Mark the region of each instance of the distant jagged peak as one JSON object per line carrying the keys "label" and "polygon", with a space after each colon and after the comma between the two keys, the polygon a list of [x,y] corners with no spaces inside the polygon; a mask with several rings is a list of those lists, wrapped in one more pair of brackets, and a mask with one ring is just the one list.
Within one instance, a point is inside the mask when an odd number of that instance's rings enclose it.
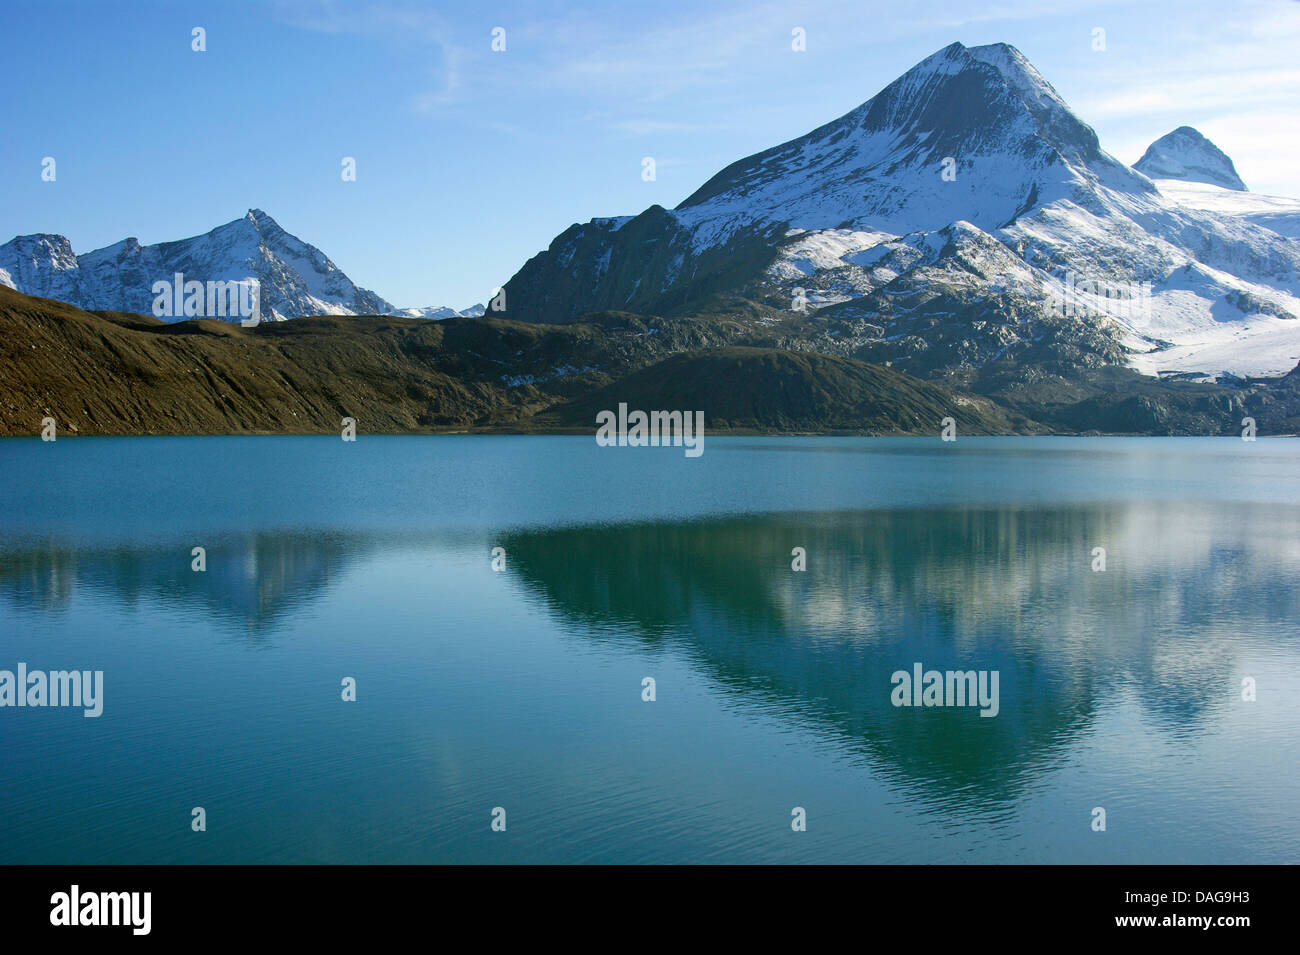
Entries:
{"label": "distant jagged peak", "polygon": [[1169,179],[1205,183],[1244,192],[1249,190],[1238,175],[1231,159],[1211,141],[1193,127],[1181,126],[1152,143],[1133,168],[1152,179]]}
{"label": "distant jagged peak", "polygon": [[65,267],[75,267],[75,258],[70,241],[64,235],[49,233],[37,233],[33,234],[14,236],[11,240],[0,247],[18,254],[35,255],[42,255],[65,262]]}

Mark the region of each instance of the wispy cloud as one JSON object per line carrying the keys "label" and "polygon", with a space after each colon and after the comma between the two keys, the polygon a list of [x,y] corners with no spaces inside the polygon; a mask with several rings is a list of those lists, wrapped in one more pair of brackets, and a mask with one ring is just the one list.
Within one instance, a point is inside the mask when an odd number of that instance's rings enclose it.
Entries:
{"label": "wispy cloud", "polygon": [[276,0],[273,10],[275,20],[295,28],[320,33],[371,37],[401,45],[418,44],[430,62],[428,87],[415,90],[411,98],[412,109],[426,111],[455,103],[463,86],[462,66],[464,51],[451,41],[452,28],[447,16],[425,4],[378,2],[339,3],[334,0]]}
{"label": "wispy cloud", "polygon": [[[562,12],[506,3],[469,26],[466,16],[405,0],[345,3],[328,0],[276,0],[276,18],[299,29],[379,38],[400,45],[421,44],[428,65],[410,77],[412,110],[427,113],[463,106],[462,114],[496,114],[525,102],[545,108],[549,126],[574,121],[619,140],[701,133],[700,115],[711,113],[710,127],[764,135],[796,135],[863,101],[913,61],[953,40],[1028,42],[1049,59],[1038,64],[1050,82],[1068,82],[1068,74],[1049,60],[1085,48],[1092,24],[1112,27],[1111,51],[1076,72],[1070,106],[1103,134],[1103,146],[1132,162],[1151,140],[1180,124],[1212,126],[1232,141],[1219,144],[1243,167],[1294,181],[1283,169],[1300,143],[1300,132],[1268,126],[1296,108],[1300,77],[1293,51],[1300,46],[1300,4],[1290,0],[1242,0],[1231,9],[1172,5],[1167,16],[1156,9],[1145,14],[1160,23],[1159,31],[1142,36],[1127,0],[1066,0],[1048,5],[1032,0],[986,4],[939,2],[917,5],[901,17],[896,3],[831,0],[738,2],[703,8],[667,2],[627,2],[612,16],[607,8],[574,5]],[[507,30],[508,53],[490,53],[490,28],[498,23]],[[795,56],[790,50],[791,29],[807,29],[807,55]]]}
{"label": "wispy cloud", "polygon": [[648,119],[624,119],[609,123],[608,128],[616,133],[629,137],[641,137],[665,133],[674,133],[689,132],[699,128],[695,125],[683,122]]}
{"label": "wispy cloud", "polygon": [[1300,87],[1300,68],[1261,68],[1253,70],[1172,75],[1168,73],[1153,74],[1147,70],[1132,78],[1128,92],[1113,92],[1095,99],[1086,99],[1075,105],[1085,116],[1100,119],[1118,116],[1137,116],[1175,111],[1191,106],[1197,111],[1216,110],[1227,107],[1256,108],[1268,104],[1295,103],[1295,90]]}

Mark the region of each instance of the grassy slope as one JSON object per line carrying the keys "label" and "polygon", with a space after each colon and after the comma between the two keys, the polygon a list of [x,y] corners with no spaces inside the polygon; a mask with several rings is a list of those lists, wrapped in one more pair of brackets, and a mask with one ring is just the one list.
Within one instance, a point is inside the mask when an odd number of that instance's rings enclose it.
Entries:
{"label": "grassy slope", "polygon": [[773,349],[721,349],[740,333],[716,322],[603,313],[571,325],[541,326],[492,318],[433,321],[385,317],[299,319],[250,329],[210,319],[168,325],[146,316],[87,311],[0,288],[0,435],[34,435],[47,415],[57,419],[60,434],[336,433],[344,416],[356,418],[360,431],[373,433],[460,430],[594,430],[594,405],[615,408],[620,400],[645,410],[706,410],[707,429],[936,433],[939,419],[951,413],[969,431],[1012,430],[1013,424],[988,401],[964,399],[896,372],[856,361]]}
{"label": "grassy slope", "polygon": [[942,419],[952,415],[962,433],[1004,433],[1013,429],[1010,419],[987,399],[956,398],[951,392],[895,371],[851,359],[775,349],[735,346],[676,355],[538,416],[540,422],[561,427],[594,427],[596,412],[627,402],[629,409],[703,411],[708,429],[800,432],[939,433]]}
{"label": "grassy slope", "polygon": [[62,432],[108,434],[285,432],[337,431],[341,417],[354,416],[365,431],[393,431],[465,424],[499,405],[502,396],[413,362],[404,354],[404,345],[434,344],[440,333],[434,324],[399,319],[353,320],[321,319],[248,328],[207,319],[168,325],[146,317],[84,312],[54,301],[34,299],[0,288],[0,428],[7,434],[33,434],[46,414],[55,417]]}

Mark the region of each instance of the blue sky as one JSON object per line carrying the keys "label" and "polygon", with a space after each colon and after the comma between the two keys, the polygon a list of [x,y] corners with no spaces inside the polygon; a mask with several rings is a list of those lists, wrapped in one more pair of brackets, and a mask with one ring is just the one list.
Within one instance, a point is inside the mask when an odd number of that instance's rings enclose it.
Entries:
{"label": "blue sky", "polygon": [[[478,303],[569,224],[598,216],[633,214],[656,202],[670,208],[730,161],[802,134],[863,102],[916,62],[949,43],[1009,42],[1021,49],[1117,157],[1131,164],[1152,140],[1181,124],[1195,125],[1230,155],[1251,191],[1299,196],[1300,4],[1290,0],[1119,3],[986,0],[982,3],[906,2],[572,2],[563,4],[460,2],[78,2],[7,0],[1,41],[0,240],[37,231],[65,234],[79,253],[134,235],[147,244],[199,234],[257,207],[328,254],[353,280],[402,306]],[[342,157],[356,158],[356,182],[340,179]],[[205,28],[207,51],[191,51],[192,28]],[[57,180],[41,181],[41,161],[56,158]],[[642,157],[656,158],[657,180],[642,180]],[[806,31],[807,51],[791,50],[793,28]],[[494,27],[505,28],[506,51],[491,50]],[[1105,51],[1092,49],[1097,27],[1105,29]]]}

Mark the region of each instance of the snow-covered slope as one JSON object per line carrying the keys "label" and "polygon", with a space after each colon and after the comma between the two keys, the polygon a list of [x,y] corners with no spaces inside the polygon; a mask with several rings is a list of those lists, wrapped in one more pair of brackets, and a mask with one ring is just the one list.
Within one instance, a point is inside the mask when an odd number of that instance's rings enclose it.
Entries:
{"label": "snow-covered slope", "polygon": [[1230,158],[1192,126],[1182,126],[1155,141],[1133,167],[1153,179],[1169,179],[1203,183],[1243,192],[1248,191],[1245,183],[1240,179]]}
{"label": "snow-covered slope", "polygon": [[969,48],[955,43],[922,61],[862,106],[802,137],[731,164],[672,211],[654,207],[633,218],[601,219],[569,228],[506,285],[515,318],[556,323],[599,308],[686,314],[732,295],[788,311],[806,306],[825,320],[842,352],[922,374],[983,367],[999,359],[1062,368],[1126,362],[1145,372],[1176,372],[1196,376],[1280,374],[1295,366],[1300,312],[1300,246],[1247,218],[1190,207],[1164,196],[1148,177],[1113,158],[1022,55],[1006,44]]}
{"label": "snow-covered slope", "polygon": [[[260,310],[262,319],[280,320],[307,315],[397,314],[441,318],[461,314],[446,307],[400,310],[375,293],[358,287],[320,250],[285,231],[267,214],[254,208],[243,217],[194,238],[145,246],[133,238],[78,256],[65,237],[46,234],[20,236],[0,246],[0,284],[34,295],[57,299],[83,308],[153,313],[155,281],[173,282],[177,272],[187,281],[260,283]],[[165,315],[166,320],[182,320],[185,316]]]}
{"label": "snow-covered slope", "polygon": [[1161,194],[1182,206],[1219,215],[1246,220],[1293,239],[1300,239],[1300,200],[1233,190],[1209,184],[1171,179],[1156,179],[1156,184]]}

